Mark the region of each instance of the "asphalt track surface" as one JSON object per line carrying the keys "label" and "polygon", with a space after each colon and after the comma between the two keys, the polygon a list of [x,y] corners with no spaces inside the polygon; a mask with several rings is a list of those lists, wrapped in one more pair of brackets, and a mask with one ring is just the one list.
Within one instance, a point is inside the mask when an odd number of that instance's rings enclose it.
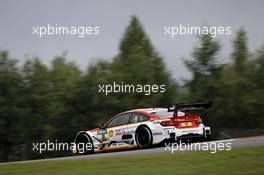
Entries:
{"label": "asphalt track surface", "polygon": [[[192,148],[189,147],[189,149],[181,150],[179,148],[176,150],[175,144],[172,148],[172,146],[168,144],[163,147],[159,147],[148,149],[139,149],[120,151],[116,152],[100,153],[96,153],[91,155],[79,156],[73,156],[56,158],[42,159],[34,160],[22,161],[14,162],[0,163],[0,165],[10,164],[17,163],[26,163],[35,162],[48,161],[69,160],[88,159],[104,157],[116,157],[141,155],[160,154],[164,153],[165,154],[176,154],[180,152],[190,151],[194,151],[194,144],[190,144]],[[243,147],[247,147],[264,146],[264,135],[262,136],[255,136],[251,137],[237,138],[225,140],[221,140],[208,142],[196,143],[197,144],[215,144],[224,143],[224,144],[228,143],[230,144],[232,149],[237,148]],[[172,150],[173,147],[173,152]],[[200,150],[195,150],[198,151]]]}

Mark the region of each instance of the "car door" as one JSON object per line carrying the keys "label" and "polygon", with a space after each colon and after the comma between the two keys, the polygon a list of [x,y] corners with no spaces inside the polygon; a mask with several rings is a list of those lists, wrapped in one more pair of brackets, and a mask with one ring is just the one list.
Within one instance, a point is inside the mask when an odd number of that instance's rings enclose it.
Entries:
{"label": "car door", "polygon": [[145,115],[140,113],[134,112],[133,112],[130,117],[129,124],[127,126],[127,131],[131,133],[134,139],[135,135],[135,132],[138,126],[144,122],[150,120],[148,119],[150,118]]}
{"label": "car door", "polygon": [[107,132],[107,136],[109,139],[109,141],[116,142],[121,142],[122,140],[122,136],[126,134],[127,132],[127,125],[129,122],[129,118],[130,120],[131,113],[124,113],[126,114],[121,114],[115,117],[109,122],[107,123],[106,128]]}
{"label": "car door", "polygon": [[129,124],[140,123],[140,122],[144,122],[149,120],[149,117],[143,114],[137,112],[133,112],[130,118]]}

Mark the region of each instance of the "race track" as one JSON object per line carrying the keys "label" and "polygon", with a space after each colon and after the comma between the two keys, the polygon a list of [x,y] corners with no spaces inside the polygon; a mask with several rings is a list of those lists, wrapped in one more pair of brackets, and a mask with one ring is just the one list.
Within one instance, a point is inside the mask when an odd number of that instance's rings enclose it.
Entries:
{"label": "race track", "polygon": [[[32,162],[47,161],[68,160],[85,159],[94,158],[105,157],[126,156],[144,155],[153,154],[162,154],[162,153],[166,154],[170,154],[172,153],[168,146],[164,146],[166,147],[160,147],[142,150],[143,149],[129,150],[115,152],[103,153],[97,153],[92,155],[78,156],[63,157],[57,158],[45,159],[33,160],[14,162],[0,163],[0,165],[18,163],[25,163]],[[204,142],[200,144],[202,144],[206,143],[210,144],[223,143],[232,143],[230,144],[232,148],[232,149],[242,147],[264,146],[264,136],[255,136],[253,137],[236,138],[227,140],[221,140],[209,142]],[[175,154],[178,152],[183,152],[183,150],[174,150],[173,154]]]}

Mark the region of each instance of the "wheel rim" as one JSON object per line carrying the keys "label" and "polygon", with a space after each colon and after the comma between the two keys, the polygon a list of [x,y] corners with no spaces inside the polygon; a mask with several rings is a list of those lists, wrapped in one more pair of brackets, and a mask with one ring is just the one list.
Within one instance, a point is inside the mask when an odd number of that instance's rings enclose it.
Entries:
{"label": "wheel rim", "polygon": [[137,135],[137,141],[140,147],[145,147],[149,146],[151,138],[150,134],[148,130],[144,128],[140,129],[139,128]]}

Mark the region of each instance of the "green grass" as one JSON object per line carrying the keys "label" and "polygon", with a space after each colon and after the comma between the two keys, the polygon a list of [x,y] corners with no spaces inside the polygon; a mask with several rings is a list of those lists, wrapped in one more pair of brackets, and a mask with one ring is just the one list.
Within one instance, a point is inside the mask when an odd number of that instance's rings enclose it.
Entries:
{"label": "green grass", "polygon": [[125,157],[117,157],[95,158],[90,159],[68,160],[51,161],[28,163],[0,165],[0,175],[10,175],[14,174],[23,175],[32,175],[30,174],[39,175],[79,175],[83,174],[88,175],[127,175],[131,174],[136,175],[144,174],[159,175],[182,174],[187,175],[191,174],[214,175],[221,175],[226,174],[230,175],[237,174],[241,175],[250,174],[254,174],[259,175],[264,174],[264,147],[258,147],[254,148],[246,148],[234,149],[230,151],[224,151],[213,154],[206,152],[191,152],[170,154],[150,155],[140,155]]}

